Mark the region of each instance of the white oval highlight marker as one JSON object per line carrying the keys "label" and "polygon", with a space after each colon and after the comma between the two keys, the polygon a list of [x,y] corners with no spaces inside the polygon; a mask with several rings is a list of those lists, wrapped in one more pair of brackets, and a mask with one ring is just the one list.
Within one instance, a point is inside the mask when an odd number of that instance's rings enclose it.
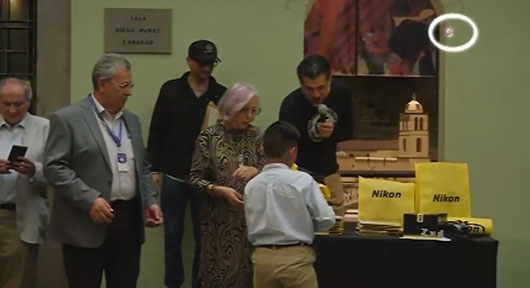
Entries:
{"label": "white oval highlight marker", "polygon": [[[468,17],[464,15],[456,13],[449,13],[441,15],[433,20],[429,26],[428,31],[428,35],[431,42],[438,48],[443,51],[453,53],[465,51],[474,45],[478,39],[478,35],[479,33],[478,28],[474,22]],[[450,20],[452,19],[461,20],[467,23],[472,27],[473,33],[472,37],[469,41],[462,45],[452,47],[444,45],[438,42],[434,37],[434,28],[441,22],[446,20]]]}

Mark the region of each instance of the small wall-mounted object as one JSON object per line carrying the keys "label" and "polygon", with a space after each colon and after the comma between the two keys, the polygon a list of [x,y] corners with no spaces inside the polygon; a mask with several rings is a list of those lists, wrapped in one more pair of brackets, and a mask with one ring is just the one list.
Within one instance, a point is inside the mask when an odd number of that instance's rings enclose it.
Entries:
{"label": "small wall-mounted object", "polygon": [[104,15],[104,48],[105,52],[127,53],[146,53],[171,54],[171,45],[172,9],[147,9],[125,8],[106,8]]}

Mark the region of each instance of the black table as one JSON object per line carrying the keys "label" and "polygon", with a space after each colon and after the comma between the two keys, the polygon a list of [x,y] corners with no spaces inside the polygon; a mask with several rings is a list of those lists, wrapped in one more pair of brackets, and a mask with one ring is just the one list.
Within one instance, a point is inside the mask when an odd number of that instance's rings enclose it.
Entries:
{"label": "black table", "polygon": [[400,239],[395,237],[364,237],[350,232],[346,235],[338,236],[316,236],[313,245],[317,253],[315,267],[320,288],[338,288],[342,287],[371,288],[393,287],[406,288],[418,287],[425,288],[456,288],[460,287],[471,288],[491,288],[496,287],[496,265],[498,241],[490,237],[485,237],[470,239],[454,239],[450,242],[411,240]]}

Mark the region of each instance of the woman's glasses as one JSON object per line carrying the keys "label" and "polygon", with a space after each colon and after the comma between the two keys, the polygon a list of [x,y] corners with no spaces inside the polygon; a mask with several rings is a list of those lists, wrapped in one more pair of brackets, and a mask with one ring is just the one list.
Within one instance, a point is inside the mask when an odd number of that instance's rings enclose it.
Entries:
{"label": "woman's glasses", "polygon": [[248,115],[250,112],[252,116],[256,116],[260,114],[261,110],[261,108],[260,107],[252,108],[246,107],[242,109],[239,112],[245,115]]}

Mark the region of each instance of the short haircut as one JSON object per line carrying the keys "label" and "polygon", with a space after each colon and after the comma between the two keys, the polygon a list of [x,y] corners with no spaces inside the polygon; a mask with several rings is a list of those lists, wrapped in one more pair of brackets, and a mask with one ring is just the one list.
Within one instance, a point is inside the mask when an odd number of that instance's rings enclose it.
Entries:
{"label": "short haircut", "polygon": [[113,53],[107,53],[102,56],[94,66],[92,72],[92,81],[94,91],[99,87],[97,81],[101,78],[106,80],[112,78],[116,74],[117,70],[124,70],[131,71],[131,65],[129,61],[123,56],[119,54]]}
{"label": "short haircut", "polygon": [[331,74],[331,70],[330,65],[327,59],[320,55],[312,55],[307,57],[298,64],[297,70],[297,74],[300,81],[302,80],[302,77],[307,77],[311,79],[314,79],[320,75],[325,75],[328,79]]}
{"label": "short haircut", "polygon": [[246,83],[234,83],[223,95],[220,100],[218,106],[218,110],[222,117],[226,120],[230,120],[242,109],[243,109],[252,98],[257,97],[257,92],[254,86],[250,84]]}
{"label": "short haircut", "polygon": [[263,147],[265,155],[269,158],[280,158],[291,148],[296,146],[300,138],[300,134],[296,127],[289,123],[284,121],[277,121],[270,125],[266,130],[263,137]]}
{"label": "short haircut", "polygon": [[30,81],[12,77],[0,80],[0,97],[4,87],[7,85],[11,85],[16,84],[14,85],[19,85],[24,89],[25,95],[25,99],[29,102],[31,102],[33,95],[32,89]]}

